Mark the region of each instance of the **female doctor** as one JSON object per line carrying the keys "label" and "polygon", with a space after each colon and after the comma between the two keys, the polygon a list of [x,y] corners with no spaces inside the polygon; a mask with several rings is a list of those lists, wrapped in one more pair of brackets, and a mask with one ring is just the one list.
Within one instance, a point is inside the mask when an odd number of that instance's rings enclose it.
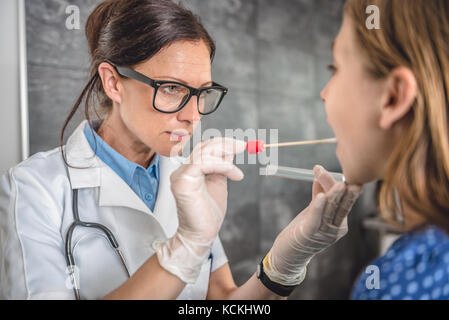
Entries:
{"label": "female doctor", "polygon": [[[215,50],[213,40],[191,12],[168,0],[116,0],[102,2],[91,14],[85,27],[91,56],[91,77],[64,125],[61,137],[62,142],[65,129],[80,105],[85,100],[85,119],[68,139],[64,147],[37,154],[10,170],[1,180],[0,191],[0,299],[19,299],[274,299],[287,297],[304,279],[307,264],[313,256],[335,242],[347,232],[346,217],[359,193],[361,188],[335,182],[323,168],[317,166],[312,201],[280,234],[252,277],[240,288],[235,285],[218,234],[226,212],[227,196],[227,179],[242,180],[243,174],[233,163],[234,155],[245,150],[245,142],[231,139],[212,139],[196,146],[188,160],[169,156],[179,154],[200,118],[216,110],[228,90],[211,81],[211,63]],[[100,121],[90,121],[90,104],[94,100],[104,115]]]}

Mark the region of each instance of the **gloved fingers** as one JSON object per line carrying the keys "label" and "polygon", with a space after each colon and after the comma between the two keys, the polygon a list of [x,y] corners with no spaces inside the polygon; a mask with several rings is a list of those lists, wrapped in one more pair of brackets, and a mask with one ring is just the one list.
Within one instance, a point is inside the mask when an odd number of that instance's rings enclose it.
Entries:
{"label": "gloved fingers", "polygon": [[300,228],[300,233],[312,235],[319,229],[326,205],[328,198],[326,194],[322,193],[318,193],[312,201],[306,211],[299,213],[292,222],[296,226],[295,229]]}
{"label": "gloved fingers", "polygon": [[340,226],[349,213],[357,199],[361,193],[362,189],[362,187],[355,185],[350,185],[350,186],[346,188],[346,191],[341,201],[341,202],[334,219],[333,224],[337,226]]}
{"label": "gloved fingers", "polygon": [[206,146],[212,149],[214,155],[222,156],[231,155],[233,156],[240,153],[244,152],[246,149],[246,142],[232,138],[228,138],[224,137],[225,138],[218,138],[212,139],[211,143]]}
{"label": "gloved fingers", "polygon": [[223,138],[213,142],[208,145],[207,149],[209,154],[213,156],[222,158],[224,160],[232,163],[236,155],[242,153],[246,148],[246,144],[244,141],[227,138]]}
{"label": "gloved fingers", "polygon": [[320,227],[320,231],[327,233],[331,233],[335,230],[330,226],[336,226],[338,229],[338,225],[334,225],[333,222],[340,206],[341,201],[346,191],[345,183],[341,182],[336,182],[326,195],[328,200],[324,210],[322,222]]}
{"label": "gloved fingers", "polygon": [[239,181],[243,179],[244,175],[242,171],[235,165],[231,162],[219,157],[209,156],[204,158],[203,157],[202,170],[203,174],[209,178],[215,181],[218,177],[216,176],[220,175],[228,178],[234,181]]}
{"label": "gloved fingers", "polygon": [[203,158],[210,156],[219,157],[231,162],[236,154],[241,153],[246,150],[246,143],[243,141],[230,138],[214,138],[203,142],[195,147],[190,157],[190,162],[193,163],[202,162]]}
{"label": "gloved fingers", "polygon": [[[213,138],[197,145],[188,159],[184,163],[184,165],[172,174],[171,181],[173,182],[181,179],[199,183],[204,179],[205,175],[221,175],[236,181],[242,180],[244,176],[242,171],[232,163],[235,154],[242,152],[246,149],[246,143],[240,140],[228,138]],[[217,181],[217,176],[212,179]]]}
{"label": "gloved fingers", "polygon": [[320,241],[323,241],[328,243],[332,243],[339,239],[347,233],[348,229],[347,223],[343,223],[338,227],[326,223],[324,224],[328,227],[322,227],[315,237],[316,238]]}
{"label": "gloved fingers", "polygon": [[317,248],[327,247],[328,245],[333,243],[348,231],[341,227],[337,227],[330,225],[324,221],[320,221],[320,227],[315,228],[313,232],[308,232],[304,230],[304,227],[299,226],[299,231],[295,238],[296,243],[301,246],[312,248],[316,249]]}
{"label": "gloved fingers", "polygon": [[319,182],[318,182],[316,178],[315,179],[313,182],[312,189],[312,199],[313,199],[320,193],[325,193],[325,192],[323,188]]}
{"label": "gloved fingers", "polygon": [[313,170],[315,177],[313,192],[312,192],[315,196],[318,192],[322,192],[326,193],[330,191],[330,190],[337,182],[328,171],[323,168],[322,166],[318,165],[316,165]]}
{"label": "gloved fingers", "polygon": [[309,234],[305,231],[303,226],[299,226],[299,232],[295,232],[293,235],[293,239],[294,239],[292,247],[296,248],[296,251],[306,252],[308,250],[316,250],[317,247],[320,248],[326,245],[329,241],[323,237],[321,237],[315,233]]}
{"label": "gloved fingers", "polygon": [[183,179],[191,180],[202,179],[207,175],[218,174],[226,177],[232,180],[237,181],[242,180],[244,176],[243,172],[236,166],[232,163],[226,161],[221,158],[210,156],[206,157],[203,157],[202,161],[199,163],[184,165],[185,167],[173,177],[174,180]]}
{"label": "gloved fingers", "polygon": [[214,139],[210,139],[199,143],[194,147],[192,152],[185,162],[183,163],[186,164],[194,164],[201,163],[202,161],[203,156],[207,155],[207,148],[205,152],[204,150],[205,148],[214,141]]}

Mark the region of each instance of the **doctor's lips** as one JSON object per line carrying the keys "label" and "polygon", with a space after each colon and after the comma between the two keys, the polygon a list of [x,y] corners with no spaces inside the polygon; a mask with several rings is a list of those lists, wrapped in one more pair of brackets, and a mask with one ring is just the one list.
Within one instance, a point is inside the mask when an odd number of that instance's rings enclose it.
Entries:
{"label": "doctor's lips", "polygon": [[184,140],[189,138],[191,136],[188,131],[184,130],[179,130],[181,131],[176,131],[168,132],[166,133],[170,134],[170,141],[175,141],[180,142]]}

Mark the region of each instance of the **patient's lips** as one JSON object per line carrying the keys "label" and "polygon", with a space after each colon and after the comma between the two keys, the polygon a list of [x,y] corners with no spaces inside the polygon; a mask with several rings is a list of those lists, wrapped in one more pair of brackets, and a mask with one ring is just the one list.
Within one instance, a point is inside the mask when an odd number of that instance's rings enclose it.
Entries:
{"label": "patient's lips", "polygon": [[252,140],[254,141],[249,141],[248,140],[246,150],[247,148],[248,153],[253,154],[257,154],[263,152],[264,152],[265,148],[264,141],[260,140]]}

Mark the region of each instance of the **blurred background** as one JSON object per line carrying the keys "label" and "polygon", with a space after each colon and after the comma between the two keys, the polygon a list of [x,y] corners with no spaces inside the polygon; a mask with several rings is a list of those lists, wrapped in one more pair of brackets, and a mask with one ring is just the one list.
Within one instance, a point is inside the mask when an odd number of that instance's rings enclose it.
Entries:
{"label": "blurred background", "polygon": [[[215,128],[224,134],[225,129],[279,129],[279,142],[333,137],[333,132],[327,124],[324,106],[320,98],[320,92],[331,76],[325,68],[332,62],[331,45],[340,28],[343,0],[176,0],[198,15],[217,43],[217,52],[213,67],[213,80],[230,88],[230,92],[217,112],[202,121],[202,129]],[[0,145],[2,152],[0,167],[1,173],[30,155],[57,147],[62,124],[87,81],[89,60],[84,32],[84,24],[89,14],[101,0],[1,0],[0,15],[2,40],[0,85],[3,102],[0,112]],[[245,173],[245,181],[229,184],[228,214],[220,234],[236,283],[241,286],[254,272],[259,261],[268,251],[277,235],[311,200],[311,184],[259,176],[259,164],[238,165]],[[375,185],[368,185],[349,217],[349,234],[310,263],[306,280],[290,299],[349,299],[354,281],[370,262],[382,252],[392,237],[376,219]],[[316,163],[332,171],[341,171],[333,145],[279,148],[279,165],[312,169]],[[80,29],[69,30],[66,26],[67,8],[74,4],[80,11]],[[74,121],[72,128],[79,124]]]}

